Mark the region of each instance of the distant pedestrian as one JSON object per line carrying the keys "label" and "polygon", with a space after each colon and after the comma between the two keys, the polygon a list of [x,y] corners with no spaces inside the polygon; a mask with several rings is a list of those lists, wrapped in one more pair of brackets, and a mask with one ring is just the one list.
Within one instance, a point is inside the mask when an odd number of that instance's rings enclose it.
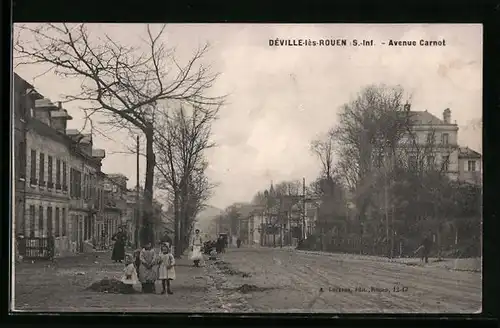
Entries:
{"label": "distant pedestrian", "polygon": [[196,228],[195,233],[195,234],[192,239],[191,244],[191,249],[192,253],[191,255],[191,259],[194,263],[194,266],[199,267],[200,262],[203,258],[202,251],[203,242],[200,234],[200,230]]}
{"label": "distant pedestrian", "polygon": [[115,262],[120,262],[120,263],[124,260],[125,256],[125,246],[127,239],[127,237],[122,228],[120,227],[115,235],[113,235],[112,240],[115,242],[113,248],[112,256],[112,260]]}
{"label": "distant pedestrian", "polygon": [[121,281],[126,285],[124,293],[133,293],[134,291],[133,286],[138,283],[138,278],[136,268],[134,264],[134,258],[131,256],[127,256],[125,259],[125,267],[123,275]]}
{"label": "distant pedestrian", "polygon": [[237,248],[240,248],[242,242],[240,238],[238,237],[236,242],[237,244]]}
{"label": "distant pedestrian", "polygon": [[216,251],[218,254],[222,253],[222,249],[223,245],[222,244],[223,242],[221,237],[219,236],[216,241],[215,245],[216,247]]}
{"label": "distant pedestrian", "polygon": [[142,285],[142,292],[148,294],[155,293],[155,283],[157,276],[157,271],[153,269],[156,264],[156,256],[155,251],[152,247],[151,243],[147,243],[141,251],[140,254],[139,279]]}
{"label": "distant pedestrian", "polygon": [[432,242],[428,235],[426,236],[423,241],[422,244],[423,250],[422,248],[422,253],[421,260],[424,261],[426,262],[424,263],[428,263],[428,257],[432,246]]}
{"label": "distant pedestrian", "polygon": [[175,260],[173,255],[171,254],[170,249],[165,243],[162,247],[161,253],[158,261],[159,265],[158,272],[158,277],[160,281],[161,279],[162,285],[162,294],[168,293],[169,294],[174,294],[171,290],[171,282],[176,278],[175,271]]}
{"label": "distant pedestrian", "polygon": [[167,244],[169,248],[170,249],[173,243],[172,239],[169,235],[167,231],[166,230],[160,240],[160,244]]}

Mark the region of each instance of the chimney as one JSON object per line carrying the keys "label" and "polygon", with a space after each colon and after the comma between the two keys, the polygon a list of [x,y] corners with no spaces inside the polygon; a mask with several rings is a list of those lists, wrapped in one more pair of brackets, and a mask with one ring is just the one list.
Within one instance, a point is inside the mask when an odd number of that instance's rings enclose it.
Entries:
{"label": "chimney", "polygon": [[443,112],[443,120],[445,124],[451,124],[451,112],[449,108],[446,108]]}
{"label": "chimney", "polygon": [[50,113],[51,125],[53,128],[62,133],[66,132],[67,125],[67,121],[72,119],[72,117],[68,114],[66,110],[62,108],[62,104],[59,100],[57,110],[54,111]]}

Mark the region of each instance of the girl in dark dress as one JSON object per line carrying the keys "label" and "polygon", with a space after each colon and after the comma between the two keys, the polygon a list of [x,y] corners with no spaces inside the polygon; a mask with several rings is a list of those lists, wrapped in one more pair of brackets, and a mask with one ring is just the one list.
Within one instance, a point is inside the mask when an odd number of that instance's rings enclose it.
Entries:
{"label": "girl in dark dress", "polygon": [[125,256],[125,246],[127,238],[121,227],[120,227],[118,231],[112,238],[113,241],[115,241],[113,248],[112,256],[112,260],[115,262],[120,262],[120,263],[124,260]]}

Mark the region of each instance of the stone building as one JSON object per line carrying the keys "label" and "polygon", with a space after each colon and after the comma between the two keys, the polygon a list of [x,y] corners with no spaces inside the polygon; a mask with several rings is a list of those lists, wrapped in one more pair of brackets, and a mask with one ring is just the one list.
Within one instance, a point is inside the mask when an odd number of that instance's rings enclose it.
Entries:
{"label": "stone building", "polygon": [[69,175],[70,187],[70,203],[69,214],[70,226],[72,233],[72,248],[77,252],[85,252],[90,251],[94,248],[95,244],[96,229],[95,224],[98,218],[102,213],[103,205],[102,174],[101,170],[102,160],[105,156],[104,150],[98,149],[93,149],[93,144],[92,135],[88,134],[82,134],[75,130],[67,130],[67,135],[72,141],[72,147],[69,158],[70,161],[67,174]]}
{"label": "stone building", "polygon": [[14,205],[13,236],[25,235],[30,233],[26,230],[25,220],[19,219],[25,217],[26,208],[25,203],[26,193],[28,190],[26,187],[29,182],[26,178],[27,158],[27,122],[30,116],[31,110],[35,105],[35,101],[44,98],[34,88],[33,86],[14,73],[14,83],[12,103],[14,125],[12,149],[13,149],[13,154],[12,158],[13,170],[14,201],[12,202]]}
{"label": "stone building", "polygon": [[[103,186],[104,194],[104,202],[103,215],[97,220],[97,231],[99,238],[98,244],[101,245],[107,246],[111,245],[111,239],[113,235],[117,233],[119,227],[124,227],[124,232],[128,232],[126,228],[127,203],[126,199],[128,178],[121,174],[112,174],[104,175],[103,173],[104,182]],[[130,242],[131,235],[127,233]]]}
{"label": "stone building", "polygon": [[[14,107],[20,121],[18,132],[14,137],[17,152],[14,159],[16,174],[20,183],[16,184],[15,203],[25,203],[16,209],[15,218],[16,233],[29,237],[55,237],[55,256],[61,256],[71,253],[83,251],[83,243],[90,235],[93,219],[97,213],[94,205],[99,197],[94,173],[100,171],[101,161],[105,151],[92,149],[92,139],[87,135],[79,135],[66,130],[67,121],[73,119],[61,105],[56,105],[36,92],[33,87],[17,75],[14,75]],[[20,117],[24,115],[22,122]]]}
{"label": "stone building", "polygon": [[[477,152],[467,147],[460,147],[458,143],[458,135],[459,129],[456,121],[452,122],[451,115],[451,110],[448,108],[443,111],[441,119],[427,111],[410,111],[410,107],[407,106],[410,115],[412,132],[418,146],[433,144],[431,151],[425,154],[426,158],[422,158],[426,163],[444,171],[450,179],[455,180],[472,183],[480,183],[481,169],[481,155]],[[412,166],[418,160],[416,155],[410,155],[408,161]],[[408,137],[403,139],[403,142],[408,140]]]}

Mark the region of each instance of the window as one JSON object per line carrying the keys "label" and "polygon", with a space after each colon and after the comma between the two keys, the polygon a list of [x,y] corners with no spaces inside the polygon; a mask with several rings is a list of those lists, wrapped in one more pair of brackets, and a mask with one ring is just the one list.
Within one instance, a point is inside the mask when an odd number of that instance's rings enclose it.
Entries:
{"label": "window", "polygon": [[34,237],[35,233],[35,207],[34,205],[30,205],[30,215],[29,228],[29,232],[28,232],[30,237]]}
{"label": "window", "polygon": [[55,210],[55,237],[60,237],[60,220],[59,211],[60,211],[58,207],[56,207]]}
{"label": "window", "polygon": [[71,197],[77,198],[81,198],[82,194],[82,176],[81,172],[75,169],[71,168],[70,171],[70,189],[71,187],[70,193]]}
{"label": "window", "polygon": [[47,207],[47,234],[48,236],[52,236],[53,234],[53,220],[52,211],[52,207],[48,206],[50,207]]}
{"label": "window", "polygon": [[428,133],[427,134],[427,139],[426,137],[427,143],[432,144],[434,141],[434,133],[430,132]]}
{"label": "window", "polygon": [[74,184],[74,169],[72,168],[70,168],[70,197],[74,197],[74,193],[75,189]]}
{"label": "window", "polygon": [[61,160],[59,159],[57,159],[56,164],[56,190],[61,190]]}
{"label": "window", "polygon": [[39,206],[39,214],[38,229],[39,235],[40,237],[44,236],[44,219],[43,210],[43,206]]}
{"label": "window", "polygon": [[449,155],[447,156],[443,156],[442,169],[444,172],[448,172],[449,170],[449,163],[450,157]]}
{"label": "window", "polygon": [[45,186],[45,178],[44,173],[45,175],[45,157],[44,153],[40,153],[39,159],[40,157],[39,164],[39,185],[41,186]]}
{"label": "window", "polygon": [[81,171],[75,170],[75,180],[76,196],[77,198],[81,198],[82,196],[82,173],[80,172]]}
{"label": "window", "polygon": [[37,174],[36,169],[37,161],[36,150],[31,150],[30,177],[30,182],[32,185],[36,185],[37,183],[37,177],[36,179]]}
{"label": "window", "polygon": [[89,188],[90,182],[90,178],[88,174],[84,174],[84,198],[87,200],[89,200],[90,196]]}
{"label": "window", "polygon": [[103,193],[104,194],[102,189],[100,189],[100,193],[99,204],[100,204],[99,208],[102,209],[103,207],[104,197]]}
{"label": "window", "polygon": [[64,208],[62,208],[62,236],[66,236],[67,232],[66,225],[67,220],[66,215],[66,209]]}
{"label": "window", "polygon": [[23,141],[22,140],[19,144],[19,178],[25,179],[26,177],[26,143]]}
{"label": "window", "polygon": [[473,172],[477,171],[476,170],[476,161],[468,161],[468,171]]}
{"label": "window", "polygon": [[94,199],[94,204],[97,210],[98,208],[99,210],[99,203],[100,193],[100,189],[95,190],[97,191],[96,196]]}
{"label": "window", "polygon": [[48,156],[47,160],[48,170],[47,170],[48,172],[47,187],[51,189],[54,187],[53,176],[53,158],[52,156]]}
{"label": "window", "polygon": [[67,166],[66,162],[63,162],[62,165],[62,189],[63,191],[67,191],[68,190],[67,181]]}
{"label": "window", "polygon": [[448,145],[449,141],[449,134],[447,133],[443,133],[442,136],[442,144],[444,145]]}

